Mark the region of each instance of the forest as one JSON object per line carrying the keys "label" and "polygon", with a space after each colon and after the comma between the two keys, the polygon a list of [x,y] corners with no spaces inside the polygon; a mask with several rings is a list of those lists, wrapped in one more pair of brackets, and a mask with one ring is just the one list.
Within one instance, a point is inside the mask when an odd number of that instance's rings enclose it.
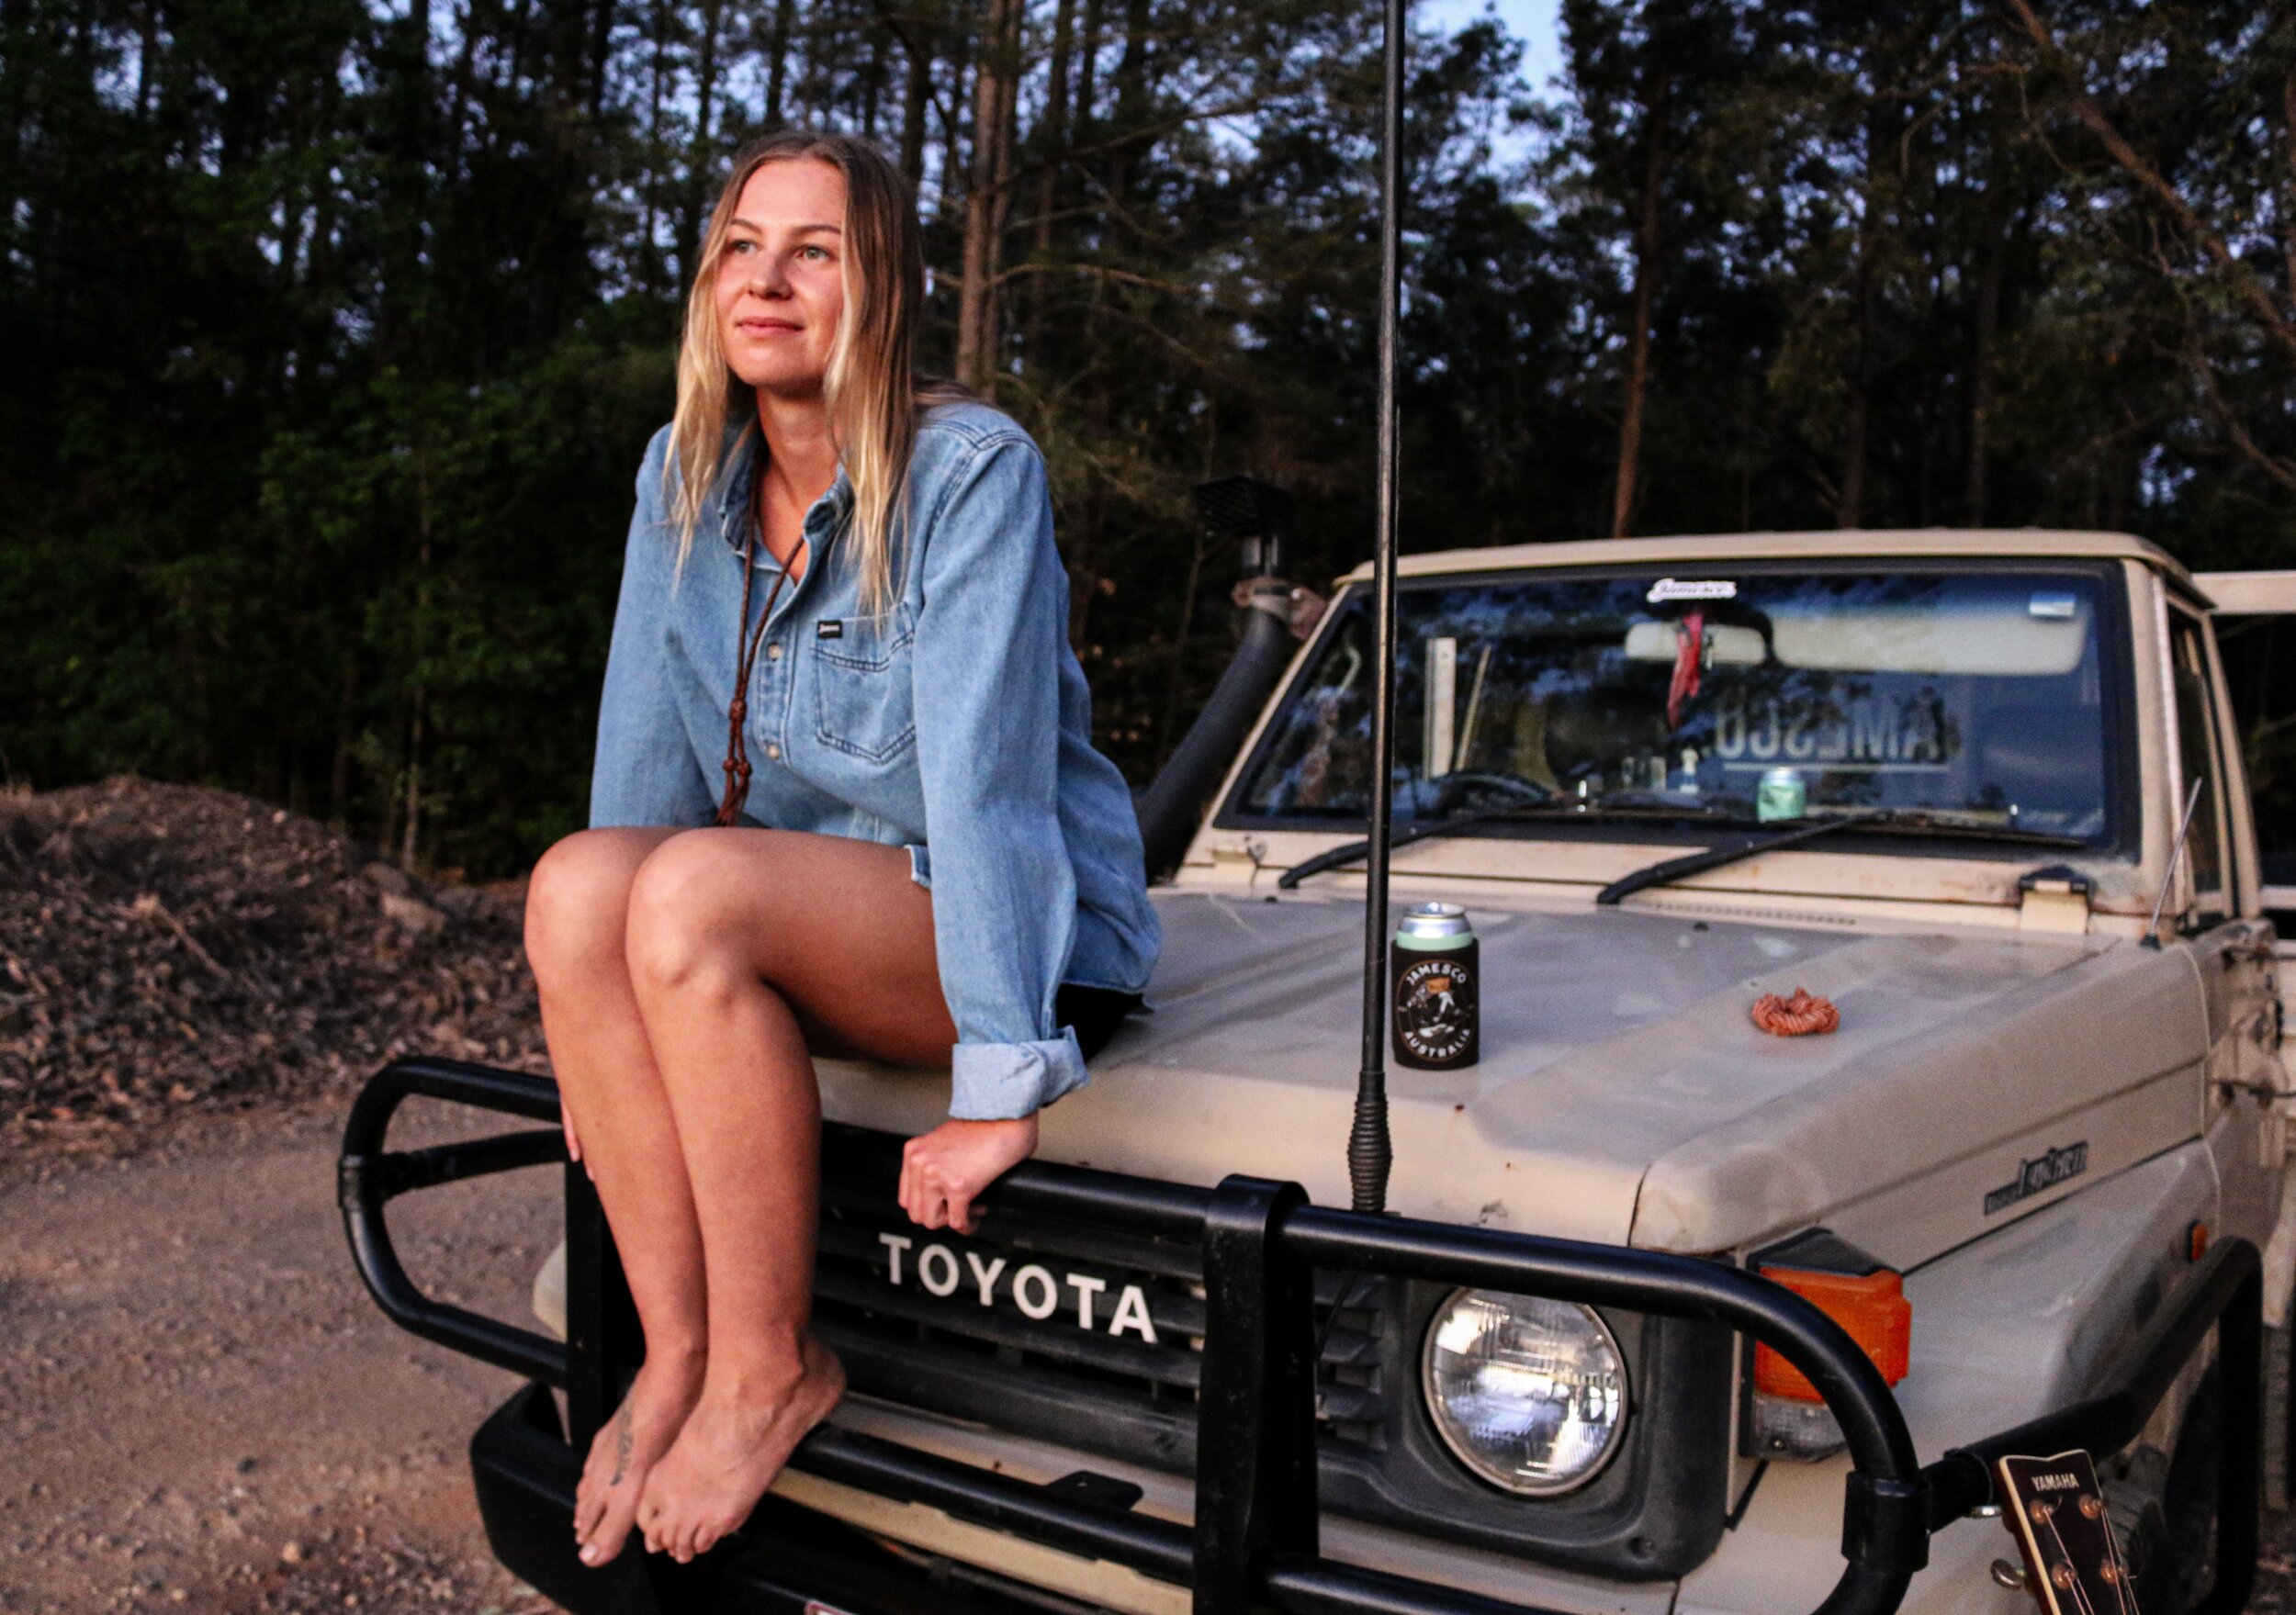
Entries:
{"label": "forest", "polygon": [[[1008,409],[1045,448],[1100,742],[1142,783],[1176,740],[1229,653],[1236,556],[1196,528],[1187,491],[1205,477],[1252,471],[1298,497],[1300,579],[1320,584],[1367,556],[1372,542],[1379,6],[1346,0],[0,0],[0,780],[41,789],[121,772],[227,786],[339,823],[411,866],[478,877],[513,871],[582,818],[598,689],[639,454],[671,406],[674,337],[695,246],[729,152],[760,130],[801,122],[876,139],[917,185],[933,274],[927,362]],[[2196,566],[2296,566],[2296,16],[2243,0],[1562,0],[1562,72],[1534,84],[1500,22],[1413,32],[1407,85],[1402,532],[1406,551],[1634,533],[1943,525],[2104,527],[2147,535]]]}

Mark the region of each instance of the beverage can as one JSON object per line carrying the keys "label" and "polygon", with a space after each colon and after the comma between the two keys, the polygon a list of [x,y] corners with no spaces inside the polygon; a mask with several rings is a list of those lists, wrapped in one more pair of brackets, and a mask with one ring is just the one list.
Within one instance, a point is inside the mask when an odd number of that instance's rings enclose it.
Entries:
{"label": "beverage can", "polygon": [[1418,1070],[1450,1070],[1474,1065],[1480,1055],[1480,945],[1462,906],[1429,902],[1406,909],[1390,947],[1391,1038],[1397,1065]]}
{"label": "beverage can", "polygon": [[1806,813],[1806,784],[1799,771],[1789,767],[1768,769],[1760,777],[1756,801],[1756,818],[1761,823],[1801,819]]}

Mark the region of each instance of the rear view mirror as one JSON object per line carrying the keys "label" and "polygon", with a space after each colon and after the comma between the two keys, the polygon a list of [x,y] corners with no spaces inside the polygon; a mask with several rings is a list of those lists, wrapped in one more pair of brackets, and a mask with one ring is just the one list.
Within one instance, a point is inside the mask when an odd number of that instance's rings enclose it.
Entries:
{"label": "rear view mirror", "polygon": [[[1704,666],[1760,666],[1767,659],[1767,647],[1761,633],[1753,628],[1728,624],[1707,624],[1704,631]],[[1623,648],[1629,661],[1672,663],[1678,656],[1678,625],[1672,622],[1636,622],[1629,626]]]}

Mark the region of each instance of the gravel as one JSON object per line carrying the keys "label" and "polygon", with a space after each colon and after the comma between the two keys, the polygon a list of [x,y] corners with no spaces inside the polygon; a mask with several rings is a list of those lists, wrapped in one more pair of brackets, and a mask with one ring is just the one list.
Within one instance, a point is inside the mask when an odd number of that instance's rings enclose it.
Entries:
{"label": "gravel", "polygon": [[412,877],[343,835],[306,818],[223,791],[123,779],[53,793],[0,795],[0,1150],[132,1151],[181,1112],[243,1109],[351,1087],[388,1059],[418,1050],[530,1070],[547,1070],[519,937],[523,881],[479,888]]}

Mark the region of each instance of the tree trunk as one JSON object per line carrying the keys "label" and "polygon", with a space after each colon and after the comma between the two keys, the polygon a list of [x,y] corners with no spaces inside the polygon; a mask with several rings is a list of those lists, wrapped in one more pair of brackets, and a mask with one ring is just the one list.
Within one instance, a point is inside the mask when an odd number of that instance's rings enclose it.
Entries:
{"label": "tree trunk", "polygon": [[1010,36],[1023,0],[993,0],[975,77],[972,174],[966,196],[956,367],[961,383],[986,393],[995,365],[994,281],[997,261],[997,226],[1008,140],[1008,105],[1012,97],[1015,61]]}
{"label": "tree trunk", "polygon": [[158,50],[159,0],[145,0],[141,12],[136,86],[136,116],[139,121],[148,118],[154,61]]}
{"label": "tree trunk", "polygon": [[1612,537],[1626,536],[1638,496],[1638,466],[1650,365],[1650,336],[1660,265],[1662,191],[1665,176],[1669,79],[1665,67],[1654,61],[1647,76],[1644,101],[1646,166],[1636,241],[1632,323],[1628,338],[1625,394],[1620,430],[1618,467],[1612,518]]}
{"label": "tree trunk", "polygon": [[[657,271],[666,268],[657,247],[658,181],[651,176],[658,174],[661,159],[660,131],[665,82],[668,71],[668,0],[655,0],[652,21],[649,101],[647,132],[646,168],[649,177],[642,188],[644,201],[641,248],[646,263]],[[673,289],[675,282],[661,289]]]}
{"label": "tree trunk", "polygon": [[1152,27],[1150,0],[1128,0],[1125,21],[1125,44],[1114,73],[1116,94],[1114,115],[1120,142],[1111,153],[1109,191],[1119,201],[1129,196],[1133,156],[1131,138],[1145,119],[1148,96],[1148,54]]}
{"label": "tree trunk", "polygon": [[2283,164],[2279,224],[2286,273],[2285,295],[2296,299],[2296,67],[2292,67],[2282,76]]}
{"label": "tree trunk", "polygon": [[907,67],[900,152],[900,168],[913,188],[921,185],[928,118],[929,113],[933,62],[931,30],[913,17],[904,31],[904,43]]}
{"label": "tree trunk", "polygon": [[965,132],[957,120],[967,101],[967,87],[974,64],[971,52],[972,36],[961,29],[951,29],[945,37],[951,95],[942,107],[942,135],[937,218],[942,224],[950,221],[957,198],[970,195],[965,174],[968,163]]}
{"label": "tree trunk", "polygon": [[1086,0],[1083,37],[1077,66],[1075,105],[1072,120],[1076,143],[1082,144],[1092,124],[1096,111],[1096,73],[1103,30],[1103,0]]}
{"label": "tree trunk", "polygon": [[999,104],[996,119],[995,183],[991,195],[992,214],[987,244],[987,295],[985,306],[984,353],[991,376],[1001,376],[1007,369],[1004,343],[1006,294],[1002,275],[1004,251],[1016,182],[1016,151],[1018,136],[1018,89],[1022,69],[1021,37],[1028,0],[1007,0],[1008,11],[1001,48],[1004,62],[999,73]]}
{"label": "tree trunk", "polygon": [[784,94],[788,53],[793,17],[794,0],[776,0],[769,48],[770,52],[765,121],[769,129],[780,129],[784,123]]}
{"label": "tree trunk", "polygon": [[863,75],[862,137],[873,142],[877,138],[880,107],[886,68],[890,29],[881,19],[869,26],[870,55]]}
{"label": "tree trunk", "polygon": [[[587,111],[594,131],[604,112],[612,63],[613,23],[618,7],[615,0],[596,0],[591,32],[588,77],[589,102]],[[463,27],[469,27],[467,14]]]}
{"label": "tree trunk", "polygon": [[1844,415],[1842,465],[1836,512],[1837,526],[1847,530],[1863,525],[1873,359],[1875,262],[1883,204],[1881,174],[1891,131],[1879,107],[1869,111],[1864,126],[1863,203],[1857,235],[1853,285],[1855,344]]}
{"label": "tree trunk", "polygon": [[[1072,53],[1075,0],[1058,0],[1044,117],[1038,145],[1041,172],[1036,205],[1031,258],[1041,265],[1051,257],[1054,213],[1058,203],[1063,165],[1065,160],[1070,62]],[[1029,313],[1022,360],[1031,373],[1041,368],[1043,320],[1049,295],[1048,276],[1041,272],[1032,277],[1029,289]]]}
{"label": "tree trunk", "polygon": [[355,638],[347,638],[339,679],[335,736],[331,771],[328,821],[338,829],[347,826],[352,768],[356,734],[358,667]]}
{"label": "tree trunk", "polygon": [[705,177],[713,164],[710,151],[718,76],[718,42],[725,0],[708,0],[703,6],[703,32],[696,69],[696,108],[693,136],[690,145],[677,247],[681,281],[690,282],[694,275],[706,189]]}
{"label": "tree trunk", "polygon": [[1967,464],[1964,488],[1964,518],[1969,525],[1982,527],[1986,521],[1988,424],[1994,398],[1993,357],[1998,331],[2002,290],[2003,250],[1999,219],[1988,209],[1974,307],[1966,433]]}

